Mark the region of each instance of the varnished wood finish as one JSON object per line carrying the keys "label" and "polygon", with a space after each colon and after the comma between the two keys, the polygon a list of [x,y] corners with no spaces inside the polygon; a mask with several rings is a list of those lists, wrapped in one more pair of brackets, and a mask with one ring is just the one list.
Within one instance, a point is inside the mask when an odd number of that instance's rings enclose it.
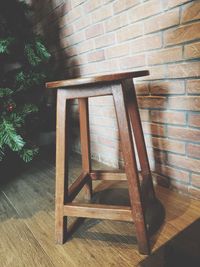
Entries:
{"label": "varnished wood finish", "polygon": [[[130,220],[130,214],[132,214],[132,219],[135,223],[136,233],[140,253],[146,254],[150,253],[149,238],[147,231],[147,224],[145,220],[145,214],[149,214],[145,208],[149,209],[147,204],[150,199],[151,203],[150,209],[154,207],[149,217],[155,217],[155,213],[162,211],[161,204],[157,202],[154,194],[152,181],[142,130],[134,87],[133,88],[132,78],[148,75],[148,71],[138,71],[140,72],[121,73],[85,78],[76,79],[65,81],[47,83],[47,88],[58,88],[57,109],[57,145],[56,174],[56,239],[58,243],[63,243],[64,238],[66,231],[65,225],[66,223],[62,218],[66,219],[67,216],[75,216],[97,218],[107,218],[115,220]],[[103,95],[113,95],[120,135],[123,155],[125,164],[125,174],[118,172],[91,172],[90,153],[89,120],[88,107],[88,97],[102,96]],[[80,117],[80,132],[82,159],[82,173],[79,177],[67,191],[67,185],[66,180],[67,176],[66,155],[67,151],[66,124],[66,100],[78,98]],[[130,201],[131,207],[107,207],[91,204],[70,204],[74,199],[82,188],[86,188],[85,193],[86,200],[90,202],[92,195],[92,180],[115,180],[122,181],[128,179]],[[140,161],[142,169],[143,182],[141,187],[135,156],[131,126],[132,125],[134,133]],[[141,196],[143,192],[145,197]]]}
{"label": "varnished wood finish", "polygon": [[79,86],[79,88],[75,89],[70,89],[70,88],[66,90],[67,89],[60,89],[66,91],[66,98],[69,99],[74,99],[78,98],[78,99],[91,97],[102,96],[111,95],[112,93],[112,91],[110,87],[106,87],[102,89],[102,87],[98,86],[92,87],[88,85],[88,88]]}
{"label": "varnished wood finish", "polygon": [[68,191],[67,202],[70,202],[74,200],[74,199],[85,185],[89,182],[87,181],[91,181],[91,179],[88,173],[87,172],[83,172],[72,184],[69,188]]}
{"label": "varnished wood finish", "polygon": [[67,180],[68,164],[67,153],[68,149],[67,144],[67,131],[66,127],[67,123],[66,100],[66,91],[59,89],[57,95],[57,117],[56,140],[56,207],[55,214],[56,212],[55,221],[55,233],[56,243],[61,244],[65,241],[65,236],[67,224],[67,219],[63,213],[63,206],[65,202],[67,195],[67,191],[68,183],[67,185],[68,178]]}
{"label": "varnished wood finish", "polygon": [[[166,251],[168,252],[171,244],[176,240],[177,236],[184,235],[185,229],[193,224],[199,218],[200,210],[200,201],[188,198],[188,197],[159,186],[155,186],[156,194],[165,207],[166,211],[166,218],[164,223],[158,234],[153,238],[152,247],[152,256],[140,255],[137,250],[137,244],[135,240],[135,233],[132,223],[107,220],[96,220],[86,219],[74,233],[73,238],[66,244],[62,246],[54,244],[54,232],[55,218],[54,213],[55,169],[54,164],[40,159],[41,160],[35,162],[28,168],[14,179],[7,182],[0,186],[0,246],[1,250],[0,257],[0,266],[4,267],[19,267],[23,266],[34,267],[38,266],[51,267],[80,267],[78,266],[99,267],[110,266],[117,267],[121,266],[132,267],[178,266],[176,264],[168,265],[164,261],[168,259],[168,253],[159,253]],[[111,189],[113,188],[125,190],[121,197],[127,199],[127,183],[123,182],[110,183],[108,181],[95,185],[99,182],[94,182],[94,191],[101,191],[106,187]],[[69,170],[70,185],[80,173],[81,159],[79,155],[76,154],[70,159]],[[194,236],[190,236],[185,243],[184,240],[177,249],[172,251],[175,255],[184,256],[179,249],[185,245],[185,254],[198,248]],[[94,169],[104,169],[108,167],[103,164],[93,160],[92,163]],[[82,201],[82,191],[78,197],[78,201]],[[116,190],[115,200],[119,199]],[[68,224],[72,223],[71,217]],[[195,232],[197,238],[199,232]]]}
{"label": "varnished wood finish", "polygon": [[114,171],[96,170],[98,171],[92,171],[91,170],[90,175],[93,181],[94,180],[102,180],[107,181],[105,180],[111,181],[111,180],[115,181],[119,180],[117,181],[127,181],[127,177],[125,171],[116,170]]}
{"label": "varnished wood finish", "polygon": [[149,71],[146,70],[142,71],[128,72],[111,74],[89,77],[82,77],[74,79],[63,80],[61,81],[47,82],[46,85],[47,88],[59,88],[76,86],[78,88],[77,86],[80,86],[90,84],[95,84],[108,82],[119,81],[126,79],[135,78],[149,75]]}
{"label": "varnished wood finish", "polygon": [[86,204],[72,203],[68,203],[68,204],[64,206],[64,214],[67,216],[71,216],[89,218],[104,219],[115,220],[128,221],[132,221],[132,217],[131,208],[126,206],[107,205],[97,204]]}
{"label": "varnished wood finish", "polygon": [[141,168],[141,174],[143,178],[143,185],[144,195],[147,199],[147,201],[148,201],[155,198],[150,168],[145,143],[142,127],[140,117],[135,90],[134,84],[132,80],[130,79],[122,82],[123,87],[126,92],[126,103],[128,111],[130,118],[131,125],[134,133],[137,150]]}
{"label": "varnished wood finish", "polygon": [[[78,100],[79,107],[80,121],[80,135],[81,145],[82,163],[82,167],[83,171],[89,174],[91,169],[90,154],[90,144],[89,125],[89,121],[88,102],[88,98],[83,98]],[[88,176],[89,178],[86,185],[84,186],[85,192],[85,196],[88,201],[91,200],[92,194],[92,181],[90,177]]]}
{"label": "varnished wood finish", "polygon": [[132,137],[130,125],[125,101],[126,97],[125,93],[120,85],[113,88],[113,93],[114,103],[116,111],[118,123],[119,130],[120,134],[122,151],[125,164],[125,169],[128,181],[129,187],[129,191],[131,206],[132,208],[133,218],[135,225],[137,238],[139,247],[139,251],[144,254],[148,254],[150,250],[149,243],[144,215],[144,212],[142,204],[141,193],[139,178],[137,168]]}

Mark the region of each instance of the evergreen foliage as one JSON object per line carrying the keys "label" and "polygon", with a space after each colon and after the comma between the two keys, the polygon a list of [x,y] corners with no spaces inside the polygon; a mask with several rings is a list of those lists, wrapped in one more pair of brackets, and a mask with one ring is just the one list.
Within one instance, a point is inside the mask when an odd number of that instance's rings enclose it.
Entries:
{"label": "evergreen foliage", "polygon": [[0,162],[5,157],[8,150],[16,152],[26,162],[30,162],[38,152],[38,149],[34,142],[34,125],[37,118],[37,114],[40,106],[40,101],[38,89],[41,90],[47,76],[46,66],[50,57],[50,55],[43,43],[42,39],[33,33],[30,17],[30,7],[24,2],[17,0],[1,0],[0,3]]}

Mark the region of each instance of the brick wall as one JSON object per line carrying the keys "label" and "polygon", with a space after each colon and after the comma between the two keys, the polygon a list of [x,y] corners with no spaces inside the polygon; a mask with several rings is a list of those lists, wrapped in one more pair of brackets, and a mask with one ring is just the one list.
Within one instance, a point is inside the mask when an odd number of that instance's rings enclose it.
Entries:
{"label": "brick wall", "polygon": [[[174,0],[102,0],[32,1],[37,15],[35,24],[36,30],[44,34],[56,59],[55,66],[66,77],[73,77],[81,75],[90,75],[115,71],[125,71],[145,69],[150,69],[151,76],[138,80],[136,87],[145,137],[152,169],[158,182],[165,186],[170,186],[175,189],[196,197],[200,197],[200,82],[199,78],[200,72],[200,1]],[[120,144],[113,104],[111,97],[103,97],[90,100],[90,120],[92,156],[101,161],[114,166],[123,165],[120,148]],[[71,106],[74,113],[74,149],[79,151],[78,130],[78,111],[76,102]]]}

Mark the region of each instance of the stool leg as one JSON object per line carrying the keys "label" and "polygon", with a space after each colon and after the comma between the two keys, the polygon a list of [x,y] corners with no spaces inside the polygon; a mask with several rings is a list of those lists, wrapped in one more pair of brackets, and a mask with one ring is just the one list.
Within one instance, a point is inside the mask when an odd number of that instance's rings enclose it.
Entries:
{"label": "stool leg", "polygon": [[141,198],[141,194],[140,185],[137,168],[135,156],[134,152],[134,148],[131,131],[130,124],[128,116],[127,111],[124,93],[121,85],[116,85],[118,86],[113,87],[112,93],[113,95],[116,112],[118,123],[121,141],[123,157],[124,157],[126,175],[127,175],[129,191],[131,205],[138,243],[140,253],[145,254],[149,254],[150,250],[149,242],[148,238],[146,225],[145,220],[143,207]]}
{"label": "stool leg", "polygon": [[[85,172],[90,173],[91,169],[90,150],[90,144],[89,125],[89,117],[88,102],[88,98],[81,98],[79,99],[78,100],[79,105],[80,123],[80,138],[81,142],[82,162],[82,168]],[[84,187],[85,193],[85,199],[89,201],[91,200],[92,194],[92,179],[89,179],[89,180]]]}
{"label": "stool leg", "polygon": [[66,119],[66,103],[65,90],[59,89],[57,95],[57,120],[56,143],[56,188],[55,211],[55,235],[56,243],[63,244],[65,240],[65,234],[67,225],[67,218],[63,216],[63,208],[66,196],[67,196],[67,161],[66,156],[67,152]]}
{"label": "stool leg", "polygon": [[146,197],[153,199],[155,198],[155,194],[153,186],[152,178],[148,158],[142,127],[140,117],[138,105],[135,90],[134,84],[132,79],[128,80],[123,81],[123,84],[124,90],[127,90],[127,100],[126,100],[128,112],[130,117],[131,125],[134,133],[136,146],[141,167],[141,172],[143,179],[143,184],[145,192],[143,192]]}

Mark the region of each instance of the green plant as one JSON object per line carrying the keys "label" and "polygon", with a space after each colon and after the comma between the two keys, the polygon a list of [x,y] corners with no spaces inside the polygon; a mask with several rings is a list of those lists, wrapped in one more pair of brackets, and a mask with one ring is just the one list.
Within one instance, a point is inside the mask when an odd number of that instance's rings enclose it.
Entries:
{"label": "green plant", "polygon": [[30,20],[30,9],[28,5],[23,2],[15,0],[1,0],[0,3],[0,86],[0,161],[5,157],[8,150],[18,153],[21,158],[26,162],[30,162],[38,152],[38,148],[34,141],[34,129],[36,128],[37,114],[40,104],[40,94],[38,89],[41,89],[47,77],[46,65],[50,57],[50,55],[43,43],[40,37],[34,34]]}

